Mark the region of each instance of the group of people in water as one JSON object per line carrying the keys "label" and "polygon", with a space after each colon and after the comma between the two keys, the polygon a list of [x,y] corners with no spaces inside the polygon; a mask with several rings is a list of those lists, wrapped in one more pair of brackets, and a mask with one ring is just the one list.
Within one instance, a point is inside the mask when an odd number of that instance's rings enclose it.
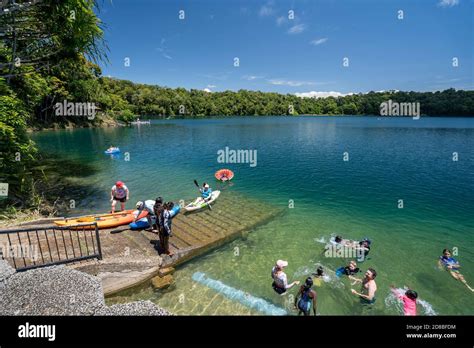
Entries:
{"label": "group of people in water", "polygon": [[[336,276],[347,276],[353,286],[357,284],[361,284],[361,290],[358,291],[351,287],[351,293],[359,298],[361,304],[368,305],[374,304],[376,300],[377,283],[374,281],[378,274],[374,268],[368,268],[362,278],[354,276],[361,271],[355,260],[351,260],[346,266],[342,267],[335,271]],[[306,278],[305,282],[299,289],[295,298],[294,305],[298,311],[298,315],[302,314],[306,316],[317,313],[317,294],[313,287],[315,283],[321,284],[321,280],[325,275],[325,271],[321,265],[312,276]],[[282,295],[286,294],[288,290],[301,283],[298,281],[288,282],[288,278],[284,270],[288,266],[288,262],[283,260],[278,260],[272,269],[271,274],[273,280],[272,287],[277,294]],[[392,294],[403,303],[403,311],[405,316],[413,316],[417,315],[417,300],[418,296],[417,292],[412,289],[398,290],[392,284],[391,289]],[[444,268],[450,273],[453,278],[460,281],[472,291],[474,291],[467,283],[463,276],[459,271],[460,265],[458,261],[451,256],[451,251],[444,248],[443,253],[439,258],[438,263],[440,269]],[[370,250],[371,241],[365,238],[361,241],[352,241],[343,239],[340,235],[334,238],[334,243],[340,247],[363,249],[365,258]]]}

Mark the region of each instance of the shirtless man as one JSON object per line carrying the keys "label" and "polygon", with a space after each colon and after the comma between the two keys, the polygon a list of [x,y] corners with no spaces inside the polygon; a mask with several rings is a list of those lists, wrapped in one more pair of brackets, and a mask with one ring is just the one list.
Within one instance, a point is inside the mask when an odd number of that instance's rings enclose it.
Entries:
{"label": "shirtless man", "polygon": [[365,273],[365,277],[361,280],[353,277],[352,279],[356,282],[362,283],[362,289],[360,293],[355,290],[351,289],[352,294],[359,296],[361,300],[361,303],[366,304],[373,304],[375,301],[375,294],[377,287],[375,282],[376,272],[373,268],[369,268]]}

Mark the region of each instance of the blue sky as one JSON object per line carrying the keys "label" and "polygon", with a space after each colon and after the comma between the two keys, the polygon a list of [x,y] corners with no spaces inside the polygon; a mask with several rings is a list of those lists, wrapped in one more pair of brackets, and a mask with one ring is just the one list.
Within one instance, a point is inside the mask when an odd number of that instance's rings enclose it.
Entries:
{"label": "blue sky", "polygon": [[[330,91],[343,94],[394,89],[401,90],[431,91],[449,88],[474,89],[473,58],[474,54],[473,21],[474,3],[468,0],[271,0],[105,0],[102,4],[99,16],[105,24],[105,37],[109,47],[109,64],[102,66],[104,75],[144,83],[216,91],[245,89],[309,95],[322,95]],[[343,58],[349,58],[349,66],[343,67]],[[458,67],[453,67],[453,57],[458,59]],[[125,58],[130,58],[130,66],[125,66]],[[235,58],[239,58],[239,67],[234,66]],[[180,10],[184,11],[184,19],[179,18]],[[399,19],[399,10],[403,10],[403,19]],[[290,10],[294,11],[294,18],[290,18]]]}

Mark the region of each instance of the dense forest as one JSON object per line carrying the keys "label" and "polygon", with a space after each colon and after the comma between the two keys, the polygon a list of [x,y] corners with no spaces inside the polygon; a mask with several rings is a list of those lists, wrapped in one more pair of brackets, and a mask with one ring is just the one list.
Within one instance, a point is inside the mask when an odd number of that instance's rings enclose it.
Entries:
{"label": "dense forest", "polygon": [[[100,61],[106,61],[107,49],[103,40],[103,32],[95,11],[95,2],[87,0],[32,0],[28,1],[3,1],[0,12],[0,182],[9,184],[8,199],[0,200],[0,206],[14,209],[37,206],[44,198],[42,192],[49,191],[42,186],[47,185],[47,174],[46,160],[39,152],[27,134],[28,127],[37,124],[51,124],[58,121],[65,122],[54,115],[54,104],[64,99],[73,101],[92,100],[98,96],[102,98],[99,78],[101,73],[97,65]],[[89,120],[77,119],[75,123],[85,123]]]}
{"label": "dense forest", "polygon": [[164,87],[139,84],[128,81],[109,78],[101,78],[101,84],[106,94],[115,98],[117,111],[127,110],[136,115],[163,116],[182,116],[257,115],[380,115],[380,104],[389,100],[402,103],[420,103],[421,114],[433,116],[441,115],[446,116],[474,116],[474,91],[465,91],[450,89],[440,92],[410,92],[392,91],[350,95],[342,97],[314,98],[302,98],[294,95],[244,90],[217,92],[208,92],[194,89],[188,90],[181,88],[173,89]]}
{"label": "dense forest", "polygon": [[[381,103],[390,100],[401,102],[420,102],[421,114],[433,116],[474,116],[474,91],[458,91],[451,89],[440,92],[391,92],[359,94],[336,98],[301,98],[294,95],[242,90],[237,91],[211,92],[180,88],[175,89],[135,83],[103,76],[99,65],[106,65],[108,48],[103,38],[103,24],[97,16],[100,12],[96,0],[40,0],[20,1],[2,1],[0,17],[0,182],[9,183],[9,198],[0,202],[0,206],[10,205],[18,207],[33,206],[38,200],[37,192],[44,177],[44,159],[28,136],[28,129],[70,125],[79,126],[97,126],[118,121],[129,122],[138,116],[157,117],[179,116],[190,117],[229,115],[302,115],[307,114],[330,115],[378,115]],[[56,113],[55,105],[64,101],[82,103],[92,103],[97,106],[97,114],[93,119],[81,116],[59,117]]]}

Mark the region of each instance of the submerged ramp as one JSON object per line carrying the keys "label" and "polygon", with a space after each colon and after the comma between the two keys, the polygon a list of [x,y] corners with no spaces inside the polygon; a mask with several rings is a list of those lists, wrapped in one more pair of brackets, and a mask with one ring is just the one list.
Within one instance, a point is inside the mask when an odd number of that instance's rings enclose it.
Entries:
{"label": "submerged ramp", "polygon": [[236,289],[225,284],[220,281],[207,277],[203,272],[195,272],[192,277],[193,280],[216,291],[217,292],[230,299],[238,302],[247,307],[258,311],[268,315],[287,315],[287,312],[283,309],[272,304],[263,299],[254,296],[241,290]]}
{"label": "submerged ramp", "polygon": [[173,220],[173,233],[169,240],[170,250],[174,255],[170,257],[166,255],[159,256],[155,245],[158,240],[158,235],[147,231],[131,231],[128,226],[122,226],[116,229],[100,230],[103,258],[99,263],[77,266],[81,270],[97,275],[102,278],[102,282],[105,295],[110,295],[146,282],[156,275],[161,268],[179,265],[201,255],[234,239],[242,236],[259,226],[267,223],[283,213],[283,209],[228,190],[224,190],[217,201],[212,206],[212,210],[205,208],[196,212],[184,214],[180,212]]}
{"label": "submerged ramp", "polygon": [[[165,257],[163,261],[163,266],[175,266],[238,237],[244,235],[253,229],[259,226],[267,223],[279,215],[281,215],[283,210],[254,199],[230,191],[224,190],[217,201],[212,206],[212,210],[206,207],[196,212],[183,214],[182,212],[173,219],[173,234],[169,240],[171,250],[175,255],[171,258]],[[147,232],[143,232],[148,238],[157,239],[153,234]]]}

